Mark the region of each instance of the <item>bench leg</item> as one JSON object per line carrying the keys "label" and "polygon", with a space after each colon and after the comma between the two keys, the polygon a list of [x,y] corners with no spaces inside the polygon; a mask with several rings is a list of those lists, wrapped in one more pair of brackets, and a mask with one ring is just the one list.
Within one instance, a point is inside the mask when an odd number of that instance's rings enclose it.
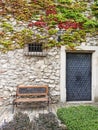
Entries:
{"label": "bench leg", "polygon": [[17,103],[13,101],[13,108],[12,113],[14,113],[14,109],[16,105],[17,108]]}
{"label": "bench leg", "polygon": [[50,104],[49,99],[47,103],[48,107],[48,112],[50,112]]}
{"label": "bench leg", "polygon": [[17,103],[15,103],[15,104],[17,108]]}
{"label": "bench leg", "polygon": [[15,103],[13,100],[13,106],[12,113],[14,113],[14,109]]}

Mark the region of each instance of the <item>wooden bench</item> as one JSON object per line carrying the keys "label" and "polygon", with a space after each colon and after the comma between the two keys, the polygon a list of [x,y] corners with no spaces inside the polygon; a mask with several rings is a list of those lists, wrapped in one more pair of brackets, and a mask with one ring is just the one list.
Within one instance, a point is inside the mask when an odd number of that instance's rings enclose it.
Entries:
{"label": "wooden bench", "polygon": [[[35,86],[31,86],[19,85],[18,87],[17,85],[16,96],[16,97],[13,102],[13,105],[16,105],[16,108],[18,104],[21,103],[30,103],[39,102],[43,102],[47,103],[49,109],[49,97],[48,86],[47,85]],[[13,106],[13,110],[14,112],[14,108]]]}

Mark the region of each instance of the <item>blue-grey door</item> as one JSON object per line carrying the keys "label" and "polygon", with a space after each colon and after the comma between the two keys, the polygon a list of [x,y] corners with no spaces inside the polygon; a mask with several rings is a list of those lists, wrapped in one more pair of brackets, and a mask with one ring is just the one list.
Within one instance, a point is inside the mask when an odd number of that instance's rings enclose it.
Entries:
{"label": "blue-grey door", "polygon": [[92,54],[88,53],[67,53],[66,56],[66,94],[67,98],[66,96],[67,101],[90,101],[91,99],[91,60]]}

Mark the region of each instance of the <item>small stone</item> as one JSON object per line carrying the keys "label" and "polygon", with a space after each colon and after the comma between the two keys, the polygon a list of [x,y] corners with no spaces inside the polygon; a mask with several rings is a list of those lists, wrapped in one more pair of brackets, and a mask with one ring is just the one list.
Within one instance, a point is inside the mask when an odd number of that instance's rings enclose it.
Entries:
{"label": "small stone", "polygon": [[13,21],[12,24],[14,26],[17,24],[16,21]]}
{"label": "small stone", "polygon": [[67,125],[62,124],[58,125],[63,129],[61,130],[68,130],[66,126]]}
{"label": "small stone", "polygon": [[0,102],[0,106],[4,105],[3,104],[3,102]]}
{"label": "small stone", "polygon": [[12,18],[8,19],[12,22],[14,21],[14,18],[10,17]]}

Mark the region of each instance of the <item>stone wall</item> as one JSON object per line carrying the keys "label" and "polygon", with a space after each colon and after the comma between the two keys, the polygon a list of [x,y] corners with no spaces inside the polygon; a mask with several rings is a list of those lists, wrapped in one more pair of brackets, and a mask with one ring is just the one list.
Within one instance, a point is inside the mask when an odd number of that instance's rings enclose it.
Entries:
{"label": "stone wall", "polygon": [[57,47],[50,49],[47,50],[47,56],[43,57],[33,56],[26,56],[24,55],[24,51],[23,49],[19,49],[5,53],[0,53],[0,72],[1,70],[0,77],[0,96],[6,99],[7,98],[15,96],[17,84],[18,85],[22,84],[27,85],[37,85],[46,84],[49,86],[50,90],[50,94],[53,102],[55,102],[59,101],[60,92],[59,88],[60,80],[60,48],[55,48]]}
{"label": "stone wall", "polygon": [[[17,49],[13,51],[8,51],[10,52],[4,53],[0,52],[0,100],[1,98],[3,102],[3,99],[12,99],[8,101],[12,102],[13,101],[13,97],[16,93],[17,84],[18,85],[22,84],[27,85],[48,85],[50,90],[50,96],[52,100],[53,103],[61,101],[60,100],[60,74],[61,66],[60,68],[61,59],[60,55],[61,51],[61,49],[56,47],[53,47],[55,48],[47,49],[47,55],[44,57],[36,56],[30,55],[32,56],[28,56],[24,54],[24,49]],[[87,37],[87,41],[86,42],[81,44],[82,45],[82,48],[84,51],[87,44],[89,48],[89,45],[97,45],[98,43],[98,37]],[[77,47],[77,49],[80,49],[81,47]],[[91,49],[93,49],[92,46]],[[96,53],[98,54],[97,51]],[[83,46],[84,44],[84,48]]]}

